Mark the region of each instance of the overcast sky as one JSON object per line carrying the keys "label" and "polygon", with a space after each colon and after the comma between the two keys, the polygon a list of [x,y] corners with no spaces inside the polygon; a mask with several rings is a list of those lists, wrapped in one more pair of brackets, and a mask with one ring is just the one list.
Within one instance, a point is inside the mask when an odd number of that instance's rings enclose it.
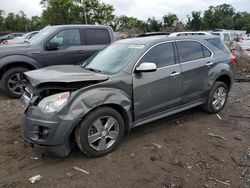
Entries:
{"label": "overcast sky", "polygon": [[[178,17],[183,21],[187,21],[187,15],[194,11],[203,11],[207,9],[211,5],[215,6],[220,4],[227,3],[232,5],[238,11],[246,11],[250,12],[249,0],[101,0],[111,4],[115,7],[117,15],[124,15],[136,17],[145,20],[149,17],[156,17],[157,19],[161,19],[163,15],[167,14],[168,12],[177,14]],[[4,10],[6,13],[13,12],[17,13],[19,10],[23,10],[27,15],[29,17],[37,15],[41,15],[42,11],[42,7],[39,5],[40,0],[0,0],[0,9]]]}

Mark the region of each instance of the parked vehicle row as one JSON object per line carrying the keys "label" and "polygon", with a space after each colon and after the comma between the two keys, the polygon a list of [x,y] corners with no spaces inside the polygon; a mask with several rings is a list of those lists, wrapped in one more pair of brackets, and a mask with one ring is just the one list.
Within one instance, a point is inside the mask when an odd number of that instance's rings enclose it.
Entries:
{"label": "parked vehicle row", "polygon": [[26,42],[29,42],[30,39],[36,35],[39,31],[32,31],[34,32],[30,32],[23,35],[19,37],[16,37],[12,39],[3,41],[2,44],[22,44]]}
{"label": "parked vehicle row", "polygon": [[24,35],[24,33],[11,33],[0,37],[0,44],[7,40],[14,39],[16,37],[20,37]]}
{"label": "parked vehicle row", "polygon": [[14,98],[20,98],[24,90],[26,83],[22,73],[31,70],[53,65],[79,64],[81,62],[85,60],[98,51],[115,41],[115,38],[112,30],[110,27],[102,26],[80,25],[63,25],[59,26],[49,26],[43,29],[30,40],[24,44],[14,45],[4,45],[0,46],[0,75],[2,91],[8,96]]}
{"label": "parked vehicle row", "polygon": [[[225,105],[228,97],[228,93],[234,80],[232,66],[235,60],[226,46],[215,36],[202,35],[190,37],[185,36],[173,37],[141,37],[117,41],[79,65],[66,65],[52,66],[33,71],[25,72],[25,78],[29,81],[22,99],[26,107],[23,128],[24,138],[35,146],[46,148],[57,156],[66,156],[71,152],[74,142],[84,154],[93,157],[98,157],[112,152],[121,141],[123,136],[132,128],[163,117],[197,106],[202,105],[203,109],[210,113],[219,113]],[[80,34],[71,27],[69,30],[59,31],[43,44],[51,49],[55,46],[54,41],[63,41],[61,32],[66,32],[68,37],[85,36]],[[90,38],[84,38],[88,44]],[[64,58],[69,62],[72,58]],[[52,27],[48,31],[56,29]],[[85,45],[84,50],[87,53]],[[58,60],[54,59],[49,62]],[[104,40],[107,42],[112,40]]]}

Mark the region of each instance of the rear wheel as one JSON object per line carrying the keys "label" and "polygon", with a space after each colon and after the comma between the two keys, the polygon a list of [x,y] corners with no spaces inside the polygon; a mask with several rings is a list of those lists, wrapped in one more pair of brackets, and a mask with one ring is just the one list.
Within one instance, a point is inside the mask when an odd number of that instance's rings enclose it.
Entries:
{"label": "rear wheel", "polygon": [[20,98],[22,94],[24,91],[26,84],[27,86],[27,81],[25,80],[22,73],[28,71],[28,69],[24,67],[15,67],[7,70],[3,75],[1,81],[1,86],[4,93],[6,95],[9,97],[14,98]]}
{"label": "rear wheel", "polygon": [[216,81],[209,93],[207,101],[203,106],[203,109],[208,112],[211,113],[217,113],[221,111],[224,107],[226,103],[228,96],[228,88],[226,84],[224,82]]}
{"label": "rear wheel", "polygon": [[86,116],[81,123],[81,124],[75,131],[75,139],[78,146],[80,150],[88,156],[95,157],[99,157],[107,154],[113,151],[120,142],[124,134],[124,122],[122,116],[115,110],[111,108],[107,107],[103,107],[95,110]]}

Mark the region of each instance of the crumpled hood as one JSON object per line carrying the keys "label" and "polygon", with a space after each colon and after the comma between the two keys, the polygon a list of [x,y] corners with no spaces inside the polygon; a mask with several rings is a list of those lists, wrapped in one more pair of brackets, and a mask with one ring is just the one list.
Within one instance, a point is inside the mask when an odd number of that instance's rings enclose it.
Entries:
{"label": "crumpled hood", "polygon": [[29,71],[24,73],[27,79],[28,79],[32,86],[36,86],[43,83],[57,83],[55,82],[64,83],[78,82],[85,81],[104,81],[110,78],[106,75],[100,74],[84,69],[78,65],[59,65],[57,66],[52,66],[32,71]]}

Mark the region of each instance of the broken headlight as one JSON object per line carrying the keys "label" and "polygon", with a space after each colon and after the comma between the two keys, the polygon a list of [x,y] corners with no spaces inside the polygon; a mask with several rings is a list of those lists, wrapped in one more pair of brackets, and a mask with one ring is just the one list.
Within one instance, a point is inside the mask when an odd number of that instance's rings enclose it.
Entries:
{"label": "broken headlight", "polygon": [[48,96],[44,98],[38,103],[38,107],[46,111],[47,112],[54,112],[60,110],[67,102],[69,98],[70,94],[69,92],[62,92],[64,93],[53,94],[55,95]]}

